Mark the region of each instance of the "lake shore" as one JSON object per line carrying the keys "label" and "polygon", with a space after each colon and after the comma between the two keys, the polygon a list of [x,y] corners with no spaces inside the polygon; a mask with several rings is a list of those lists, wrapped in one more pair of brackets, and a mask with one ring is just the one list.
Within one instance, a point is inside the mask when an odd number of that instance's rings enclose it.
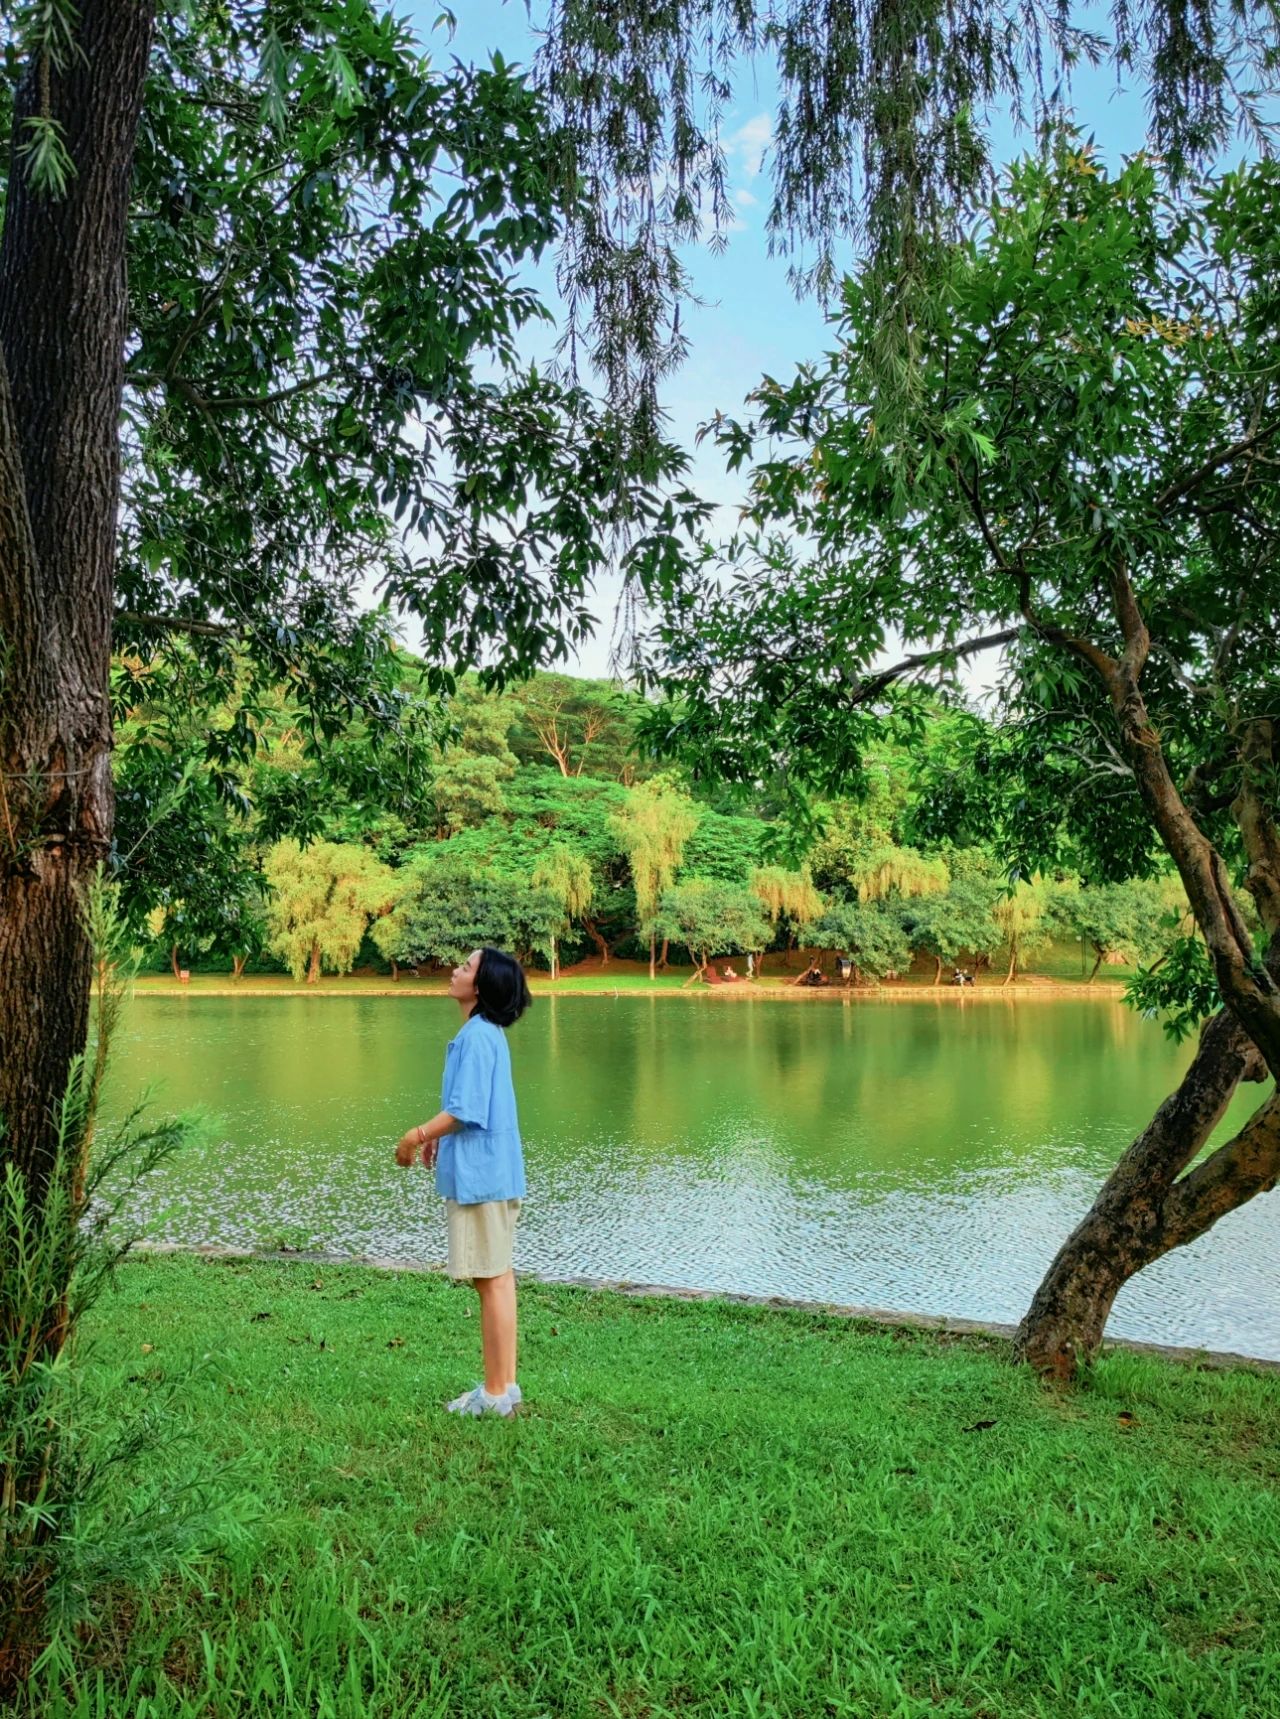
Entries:
{"label": "lake shore", "polygon": [[[555,1276],[521,1270],[517,1273],[522,1289],[530,1285],[647,1300],[653,1299],[744,1307],[763,1312],[779,1311],[815,1315],[888,1331],[930,1333],[945,1341],[963,1337],[1008,1344],[1018,1329],[1014,1324],[859,1305],[848,1305],[795,1297],[757,1294],[585,1276]],[[250,1261],[321,1268],[337,1266],[446,1279],[445,1266],[408,1259],[360,1256],[292,1248],[250,1248],[143,1241],[134,1250],[140,1256],[175,1256],[218,1262]],[[1280,1385],[1280,1361],[1243,1353],[1109,1336],[1102,1353],[1126,1353],[1154,1358],[1163,1362],[1219,1371],[1251,1370],[1273,1375]]]}
{"label": "lake shore", "polygon": [[[1069,999],[1121,1002],[1125,974],[1092,982],[1031,974],[1006,986],[1000,977],[985,976],[974,987],[938,986],[915,976],[878,985],[846,986],[834,982],[822,987],[798,987],[793,983],[796,973],[721,985],[689,984],[687,971],[650,980],[647,975],[619,965],[618,971],[568,972],[555,981],[536,970],[528,975],[534,997],[579,996],[665,996],[739,1003],[764,1001],[844,1003],[929,1002],[964,1004],[975,1002]],[[447,976],[422,978],[406,975],[397,982],[385,975],[324,976],[314,984],[294,981],[286,975],[247,976],[237,981],[228,975],[193,974],[189,982],[178,981],[168,974],[138,977],[133,988],[138,997],[294,997],[305,996],[380,997],[445,997],[448,992]]]}

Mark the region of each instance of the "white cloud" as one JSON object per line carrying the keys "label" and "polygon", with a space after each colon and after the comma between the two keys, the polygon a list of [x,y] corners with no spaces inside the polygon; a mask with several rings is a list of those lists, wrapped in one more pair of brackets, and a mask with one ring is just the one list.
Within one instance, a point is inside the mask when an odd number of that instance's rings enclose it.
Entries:
{"label": "white cloud", "polygon": [[738,208],[751,208],[758,205],[758,200],[753,193],[744,187],[739,187],[733,193],[733,199]]}
{"label": "white cloud", "polygon": [[731,159],[735,160],[742,174],[748,179],[754,179],[761,170],[764,156],[772,141],[772,117],[764,111],[747,121],[726,138],[726,149]]}

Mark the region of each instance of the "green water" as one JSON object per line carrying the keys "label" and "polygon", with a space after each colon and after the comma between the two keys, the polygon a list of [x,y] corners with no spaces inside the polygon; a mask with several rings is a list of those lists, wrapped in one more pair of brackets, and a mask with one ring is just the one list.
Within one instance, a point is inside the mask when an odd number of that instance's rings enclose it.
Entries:
{"label": "green water", "polygon": [[[621,1278],[1004,1320],[1020,1315],[1054,1249],[1188,1059],[1156,1030],[1113,1002],[946,999],[847,1004],[829,999],[777,1002],[623,996],[541,1000],[510,1035],[531,1191],[518,1235],[517,1266],[550,1274]],[[156,1180],[145,1209],[162,1238],[187,1243],[282,1245],[432,1261],[443,1257],[443,1224],[427,1176],[395,1169],[391,1146],[405,1127],[435,1112],[443,1048],[459,1019],[445,998],[139,998],[114,1087],[120,1099],[153,1080],[166,1107],[202,1106],[219,1120],[210,1140]],[[1125,1290],[1112,1321],[1113,1333],[1280,1357],[1280,1202],[1273,1193],[1223,1221],[1208,1238],[1151,1268]],[[1231,1115],[1241,1118],[1259,1093],[1255,1087]]]}

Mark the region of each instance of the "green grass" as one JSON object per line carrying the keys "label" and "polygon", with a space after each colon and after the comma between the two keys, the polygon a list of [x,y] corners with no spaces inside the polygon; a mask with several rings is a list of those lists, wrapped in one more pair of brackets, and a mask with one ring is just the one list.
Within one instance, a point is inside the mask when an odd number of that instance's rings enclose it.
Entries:
{"label": "green grass", "polygon": [[249,1537],[211,1556],[202,1581],[119,1596],[82,1645],[78,1693],[37,1691],[40,1719],[240,1719],[417,1719],[474,1714],[509,1719],[753,1719],[757,1715],[1018,1719],[1018,1715],[1258,1719],[1280,1714],[1280,1377],[1206,1371],[1115,1353],[1073,1394],[1052,1394],[1008,1363],[996,1342],[855,1327],[834,1317],[526,1286],[522,1289],[524,1416],[519,1422],[454,1422],[437,1405],[476,1376],[474,1296],[437,1278],[342,1267],[175,1258],[133,1262],[94,1320],[91,1389],[135,1406],[172,1393],[186,1439],[152,1462],[179,1474],[226,1470],[225,1489],[253,1519]]}

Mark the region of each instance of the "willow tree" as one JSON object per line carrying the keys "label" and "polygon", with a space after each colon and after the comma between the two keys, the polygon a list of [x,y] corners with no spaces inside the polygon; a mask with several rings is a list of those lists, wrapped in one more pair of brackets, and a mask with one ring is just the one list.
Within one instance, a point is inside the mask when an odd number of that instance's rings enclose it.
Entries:
{"label": "willow tree", "polygon": [[657,778],[631,791],[622,807],[610,817],[610,827],[629,862],[635,893],[638,925],[648,935],[650,978],[656,978],[657,911],[660,898],[672,885],[689,839],[698,827],[700,813],[692,800]]}
{"label": "willow tree", "polygon": [[[881,324],[874,292],[847,282],[839,338],[827,363],[759,390],[754,420],[721,426],[731,460],[755,464],[750,532],[658,628],[675,705],[673,739],[717,771],[760,780],[781,764],[797,783],[847,769],[856,728],[922,675],[954,679],[959,664],[988,654],[1013,745],[1024,736],[1020,786],[1009,811],[1022,876],[1060,864],[1064,833],[1100,881],[1176,869],[1198,929],[1141,988],[1145,1002],[1170,1005],[1173,1025],[1206,1018],[1187,1073],[1128,1151],[1050,1267],[1019,1332],[1018,1349],[1038,1367],[1066,1374],[1098,1348],[1115,1296],[1128,1278],[1280,1179],[1280,1099],[1270,1090],[1228,1139],[1201,1155],[1242,1081],[1280,1074],[1280,633],[1280,315],[1280,168],[1261,163],[1175,196],[1162,165],[1140,156],[1112,178],[1069,133],[1014,168],[966,241],[939,257],[920,349],[919,405],[888,434],[876,412]],[[764,681],[749,670],[785,631],[786,674]],[[882,667],[885,629],[902,634],[902,658]],[[1261,932],[1256,942],[1240,893],[1251,894]]]}
{"label": "willow tree", "polygon": [[551,978],[559,978],[558,943],[573,921],[590,910],[594,897],[594,883],[591,865],[587,857],[557,843],[539,860],[532,871],[531,882],[535,889],[544,890],[553,897],[560,907],[563,917],[561,924],[550,940]]}
{"label": "willow tree", "polygon": [[304,848],[291,838],[275,845],[266,858],[264,874],[269,891],[266,914],[269,947],[288,967],[295,981],[317,984],[323,968],[339,974],[350,972],[370,923],[391,909],[397,898],[398,874],[377,860],[370,850],[357,844],[317,842]]}
{"label": "willow tree", "polygon": [[1265,0],[1229,0],[1138,6],[1111,0],[1111,36],[1100,34],[1100,8],[1079,17],[1067,0],[978,0],[959,8],[934,0],[627,0],[547,0],[537,75],[570,144],[567,154],[587,193],[569,219],[560,268],[572,320],[564,336],[569,353],[588,348],[611,390],[643,422],[654,421],[659,383],[686,354],[680,314],[689,286],[681,249],[709,232],[724,243],[735,218],[731,158],[758,56],[775,61],[780,101],[770,120],[768,233],[775,248],[790,257],[797,286],[826,292],[839,286],[835,256],[852,242],[860,263],[870,265],[879,318],[876,379],[882,410],[910,384],[934,253],[988,177],[990,117],[1008,107],[1035,126],[1067,102],[1075,64],[1105,62],[1146,97],[1151,142],[1176,177],[1216,156],[1237,130],[1257,134],[1266,124],[1264,99],[1280,35],[1280,14]]}
{"label": "willow tree", "polygon": [[[807,869],[795,870],[776,865],[756,867],[750,875],[749,888],[762,907],[776,935],[780,921],[786,920],[793,929],[787,945],[789,951],[795,936],[822,914],[825,904],[822,894],[817,890]],[[759,954],[759,968],[763,968],[764,951]]]}
{"label": "willow tree", "polygon": [[1031,952],[1045,944],[1051,935],[1048,894],[1042,881],[1019,880],[996,900],[992,915],[1008,950],[1008,965],[1003,983],[1006,987],[1016,979],[1020,965]]}
{"label": "willow tree", "polygon": [[852,878],[858,901],[882,901],[894,896],[904,899],[922,898],[945,891],[951,879],[945,861],[937,856],[926,856],[911,848],[888,843],[872,846],[857,863]]}

